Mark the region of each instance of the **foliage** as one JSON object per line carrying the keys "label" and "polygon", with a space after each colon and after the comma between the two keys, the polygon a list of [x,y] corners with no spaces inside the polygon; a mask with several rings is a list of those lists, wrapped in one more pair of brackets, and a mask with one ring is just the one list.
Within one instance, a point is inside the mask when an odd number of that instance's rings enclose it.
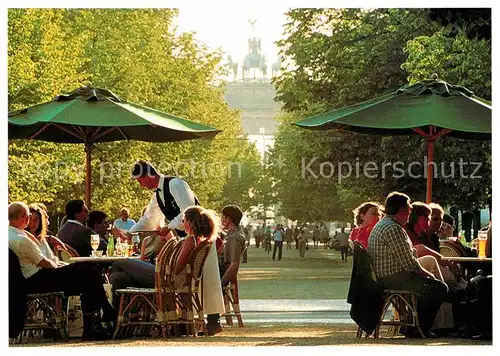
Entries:
{"label": "foliage", "polygon": [[[122,206],[130,206],[133,216],[138,216],[144,205],[149,201],[150,193],[141,189],[130,177],[130,167],[138,158],[150,160],[162,173],[182,176],[188,181],[204,206],[218,209],[223,202],[221,191],[232,184],[231,193],[235,200],[247,195],[249,184],[234,185],[225,174],[206,177],[203,173],[206,166],[226,167],[241,144],[237,138],[242,132],[239,114],[227,107],[217,80],[222,72],[220,51],[210,49],[196,41],[190,33],[176,34],[172,23],[178,11],[174,9],[9,9],[9,110],[48,101],[61,92],[67,92],[88,82],[94,86],[109,89],[123,99],[216,127],[223,131],[214,140],[158,144],[139,142],[118,142],[97,144],[92,153],[93,183],[93,207],[116,215]],[[9,200],[54,202],[53,210],[62,211],[66,200],[84,196],[83,145],[64,145],[48,143],[16,141],[9,144]],[[58,162],[67,162],[70,175],[59,181],[52,180]],[[255,150],[245,146],[240,153],[239,159],[253,162],[258,159]],[[34,157],[44,165],[44,175],[36,175],[37,166],[28,164]],[[249,174],[255,171],[249,167]]]}
{"label": "foliage", "polygon": [[[275,81],[278,99],[284,102],[284,122],[288,123],[316,114],[367,100],[394,90],[406,83],[428,78],[435,73],[442,79],[468,87],[480,96],[491,99],[491,45],[485,40],[469,39],[462,32],[453,37],[445,37],[443,27],[429,20],[427,10],[411,9],[295,9],[288,13],[289,21],[285,28],[283,40],[279,41],[286,69]],[[285,156],[287,161],[286,169],[274,171],[277,199],[283,202],[282,210],[285,216],[296,219],[300,216],[309,221],[319,220],[350,219],[350,211],[361,202],[369,200],[382,200],[391,190],[406,191],[414,200],[425,200],[425,188],[424,168],[415,169],[414,178],[406,174],[400,177],[393,164],[399,161],[406,170],[412,162],[423,162],[428,148],[420,136],[397,137],[366,135],[344,132],[325,132],[309,131],[284,124],[279,127],[273,157]],[[435,161],[441,174],[441,163],[445,165],[445,178],[440,175],[434,180],[434,195],[441,204],[471,210],[485,205],[491,194],[491,145],[487,143],[465,141],[445,137],[436,142]],[[303,179],[301,162],[305,158],[307,163],[313,156],[318,158],[310,167],[315,172],[332,166],[337,170],[331,178]],[[471,179],[458,176],[460,158],[467,162],[482,162],[481,179]],[[339,167],[346,169],[349,163],[354,169],[349,178],[339,180]],[[376,163],[378,175],[367,177],[362,169],[368,165]],[[449,178],[449,166],[453,162],[457,168],[455,178]],[[356,164],[360,167],[360,175],[355,172]],[[387,167],[384,176],[382,167]],[[470,170],[462,175],[470,175]],[[336,206],[340,211],[334,212]]]}

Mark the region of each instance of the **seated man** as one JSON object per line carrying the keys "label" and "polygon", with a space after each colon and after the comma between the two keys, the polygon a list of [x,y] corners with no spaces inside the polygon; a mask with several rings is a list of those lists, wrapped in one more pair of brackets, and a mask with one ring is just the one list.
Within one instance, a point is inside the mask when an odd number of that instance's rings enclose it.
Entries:
{"label": "seated man", "polygon": [[[385,210],[386,216],[377,223],[371,232],[368,242],[368,252],[373,262],[374,271],[380,284],[387,289],[399,289],[413,291],[418,293],[418,311],[421,330],[428,336],[435,336],[430,330],[437,313],[446,297],[448,288],[445,283],[436,279],[433,274],[423,268],[417,259],[415,250],[412,246],[410,238],[403,227],[407,224],[411,209],[410,204],[410,199],[405,193],[393,192],[388,195],[385,204]],[[415,336],[415,330],[407,330],[407,336]]]}
{"label": "seated man", "polygon": [[109,225],[106,213],[101,211],[95,210],[90,212],[87,224],[89,228],[93,230],[97,234],[100,236],[100,242],[98,250],[103,251],[105,255],[106,253],[108,239],[107,236]]}
{"label": "seated man", "polygon": [[16,202],[9,205],[8,209],[9,217],[9,247],[18,257],[22,273],[26,281],[27,293],[46,293],[63,291],[66,296],[81,295],[83,318],[83,331],[82,340],[102,340],[110,337],[102,330],[97,329],[95,325],[101,325],[96,322],[102,309],[104,313],[101,321],[113,321],[116,317],[116,312],[107,300],[103,285],[103,279],[97,268],[90,263],[57,264],[45,256],[39,246],[35,237],[28,232],[23,230],[27,227],[30,219],[29,207],[23,202]]}
{"label": "seated man", "polygon": [[[90,239],[91,234],[99,234],[101,237],[101,242],[98,250],[102,250],[106,248],[104,236],[108,227],[105,213],[101,212],[93,212],[92,221],[94,227],[98,225],[99,232],[94,231],[91,227],[85,226],[89,219],[89,211],[84,201],[82,200],[71,200],[66,204],[65,211],[67,219],[58,232],[58,238],[64,243],[70,246],[82,257],[86,257],[91,256],[92,250]],[[113,227],[112,232],[115,237],[118,236],[124,238],[117,229]]]}
{"label": "seated man", "polygon": [[95,233],[92,229],[86,226],[89,215],[89,211],[84,201],[82,200],[69,200],[65,207],[65,212],[67,217],[67,221],[60,229],[57,237],[64,243],[73,247],[80,256],[87,257],[91,255],[92,250],[90,236]]}
{"label": "seated man", "polygon": [[443,214],[443,221],[440,230],[438,231],[438,235],[440,240],[453,240],[454,226],[454,219],[451,215],[447,214]]}
{"label": "seated man", "polygon": [[129,218],[130,211],[126,208],[122,208],[120,212],[120,218],[115,220],[113,226],[125,232],[127,232],[136,224],[135,220]]}

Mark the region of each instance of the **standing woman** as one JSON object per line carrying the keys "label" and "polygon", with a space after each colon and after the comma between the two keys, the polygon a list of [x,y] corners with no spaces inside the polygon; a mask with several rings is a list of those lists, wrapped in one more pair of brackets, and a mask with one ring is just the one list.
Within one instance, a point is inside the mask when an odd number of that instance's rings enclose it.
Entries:
{"label": "standing woman", "polygon": [[357,241],[362,245],[365,250],[368,246],[368,239],[373,228],[381,218],[383,209],[381,205],[375,202],[365,202],[358,206],[357,208],[353,210],[354,220],[354,224],[355,228],[351,230],[349,238],[352,241]]}

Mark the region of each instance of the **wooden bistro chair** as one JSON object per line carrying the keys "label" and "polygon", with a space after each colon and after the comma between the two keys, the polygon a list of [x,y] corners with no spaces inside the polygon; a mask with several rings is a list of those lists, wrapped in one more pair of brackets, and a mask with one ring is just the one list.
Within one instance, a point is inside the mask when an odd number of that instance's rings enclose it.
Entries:
{"label": "wooden bistro chair", "polygon": [[167,333],[172,333],[178,337],[181,335],[179,327],[180,324],[176,300],[174,281],[174,274],[176,261],[184,243],[184,239],[177,241],[173,246],[170,255],[166,262],[167,266],[165,270],[165,277],[162,279],[164,295],[162,304],[165,312],[165,318],[167,326]]}
{"label": "wooden bistro chair", "polygon": [[168,280],[171,278],[170,264],[170,260],[175,250],[175,248],[179,242],[174,237],[166,242],[165,246],[157,256],[156,260],[157,272],[155,276],[156,284],[159,290],[157,294],[157,303],[159,311],[162,315],[161,318],[164,324],[164,335],[168,337],[168,332],[171,327],[171,306],[175,304],[175,296],[169,286]]}
{"label": "wooden bistro chair", "polygon": [[[175,321],[179,324],[183,324],[187,326],[187,335],[197,336],[197,332],[202,331],[206,336],[207,334],[204,316],[202,285],[202,278],[204,265],[213,243],[206,240],[198,244],[190,254],[186,268],[186,279],[184,284],[175,290],[176,299],[177,305],[181,311],[183,319]],[[195,311],[197,315],[197,320],[194,316]]]}
{"label": "wooden bistro chair", "polygon": [[238,282],[236,277],[234,281],[231,281],[228,285],[223,287],[223,294],[225,311],[224,315],[228,326],[233,326],[233,316],[237,318],[238,323],[238,327],[244,327],[240,309],[239,302]]}
{"label": "wooden bistro chair", "polygon": [[164,320],[164,312],[161,308],[162,294],[160,278],[161,279],[160,273],[165,269],[166,258],[164,258],[165,254],[174,242],[167,242],[162,248],[157,257],[157,262],[155,266],[155,288],[134,288],[118,289],[116,292],[120,298],[117,323],[113,339],[124,337],[151,335],[153,326],[159,328],[163,337],[166,337],[166,324]]}
{"label": "wooden bistro chair", "polygon": [[60,260],[64,262],[70,263],[70,258],[75,257],[80,257],[77,251],[69,245],[67,244],[63,244],[65,245],[56,245],[55,248],[55,253],[56,255],[59,259]]}
{"label": "wooden bistro chair", "polygon": [[[38,337],[44,332],[51,332],[52,337],[57,340],[66,340],[68,337],[66,327],[66,314],[63,307],[63,300],[64,294],[61,290],[60,292],[29,294],[26,295],[26,317],[23,329],[17,337],[16,342],[21,344],[23,336],[30,338]],[[9,248],[9,268],[15,269],[15,271],[8,271],[14,273],[24,280],[18,258]],[[14,286],[17,284],[9,280],[9,285]],[[17,283],[24,283],[24,281],[17,281]]]}
{"label": "wooden bistro chair", "polygon": [[[459,243],[451,241],[442,241],[440,244],[440,254],[446,257],[465,257],[466,253]],[[463,276],[465,279],[465,265],[458,263],[454,263],[451,269],[458,281]]]}
{"label": "wooden bistro chair", "polygon": [[[237,318],[238,323],[238,327],[244,327],[239,304],[239,299],[238,282],[237,277],[227,285],[222,288],[224,304],[225,311],[224,315],[228,326],[233,326],[233,316]],[[241,254],[240,259],[241,260],[248,247],[246,243]]]}
{"label": "wooden bistro chair", "polygon": [[[384,289],[384,303],[381,316],[373,334],[374,338],[378,338],[380,333],[380,327],[386,325],[391,327],[390,330],[395,335],[400,327],[404,326],[411,327],[416,327],[422,338],[426,338],[420,326],[417,310],[417,294],[411,291],[405,290]],[[364,248],[359,243],[354,242],[355,247],[354,250],[356,254],[367,254],[363,257],[370,259],[369,267],[370,266],[369,276],[373,281],[377,282],[377,280],[370,257]],[[395,311],[390,319],[386,318],[387,311],[391,305]],[[359,338],[363,336],[363,330],[358,327],[356,337]],[[369,335],[365,333],[367,338]]]}
{"label": "wooden bistro chair", "polygon": [[60,291],[60,292],[43,293],[31,294],[27,294],[27,306],[26,321],[22,332],[19,338],[19,342],[21,342],[23,336],[27,336],[28,338],[36,336],[37,332],[46,331],[52,331],[53,338],[56,340],[68,340],[67,327],[67,319],[63,304],[64,292]]}

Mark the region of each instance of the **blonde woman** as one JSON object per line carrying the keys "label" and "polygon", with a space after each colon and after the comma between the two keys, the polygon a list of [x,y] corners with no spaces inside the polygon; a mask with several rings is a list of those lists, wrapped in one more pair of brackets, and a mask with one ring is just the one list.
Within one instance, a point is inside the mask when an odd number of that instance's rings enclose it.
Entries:
{"label": "blonde woman", "polygon": [[[216,240],[220,223],[214,212],[203,208],[199,206],[193,206],[186,209],[183,216],[184,226],[185,230],[188,235],[186,238],[175,265],[175,282],[178,287],[185,279],[185,269],[189,255],[194,248],[201,242],[205,240],[212,242]],[[204,313],[207,314],[207,331],[209,335],[213,335],[222,331],[220,323],[220,314],[224,313],[224,307],[222,291],[216,247],[216,243],[212,243],[211,249],[207,257],[203,270],[203,286],[202,286],[204,306]]]}

